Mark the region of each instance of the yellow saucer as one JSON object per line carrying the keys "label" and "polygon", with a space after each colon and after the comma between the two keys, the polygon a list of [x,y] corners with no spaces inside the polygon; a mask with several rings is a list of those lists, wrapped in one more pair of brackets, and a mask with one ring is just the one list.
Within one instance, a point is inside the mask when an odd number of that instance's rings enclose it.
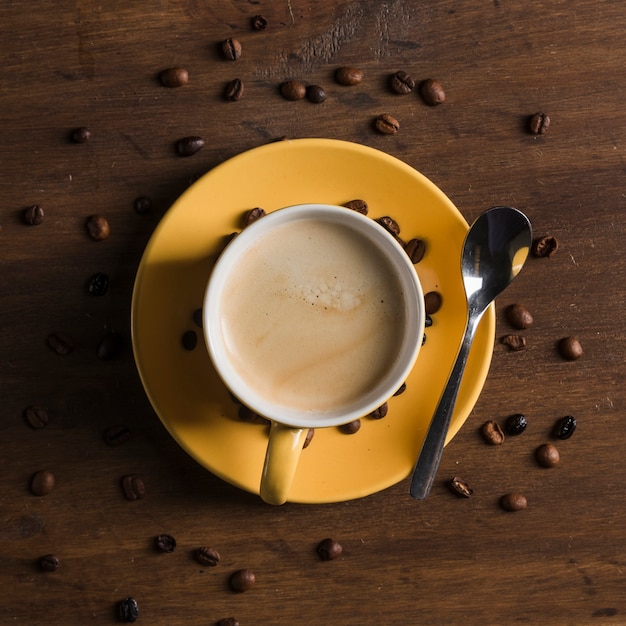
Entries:
{"label": "yellow saucer", "polygon": [[[215,372],[206,351],[201,330],[194,325],[193,312],[200,308],[209,273],[226,235],[241,229],[242,216],[251,208],[262,207],[268,212],[286,206],[305,203],[341,204],[356,198],[367,200],[372,218],[389,215],[399,222],[403,239],[420,238],[427,242],[427,254],[416,267],[425,293],[435,290],[442,294],[442,307],[436,314],[404,393],[390,399],[388,416],[379,420],[364,418],[357,434],[347,435],[334,428],[318,429],[309,447],[303,451],[289,498],[291,502],[318,503],[342,501],[372,494],[405,479],[413,468],[419,448],[456,355],[464,329],[466,306],[460,271],[460,252],[468,225],[449,199],[428,179],[398,159],[374,149],[343,141],[324,139],[302,139],[269,144],[238,155],[208,172],[181,196],[162,219],[145,250],[138,271],[132,299],[132,340],[137,368],[152,406],[171,435],[193,458],[216,475],[242,489],[258,494],[267,440],[267,427],[238,421],[237,408]],[[495,312],[492,304],[481,323],[473,345],[447,440],[456,434],[471,411],[484,384],[490,364],[495,334]],[[197,347],[187,351],[180,342],[184,332],[195,329],[198,335]]]}

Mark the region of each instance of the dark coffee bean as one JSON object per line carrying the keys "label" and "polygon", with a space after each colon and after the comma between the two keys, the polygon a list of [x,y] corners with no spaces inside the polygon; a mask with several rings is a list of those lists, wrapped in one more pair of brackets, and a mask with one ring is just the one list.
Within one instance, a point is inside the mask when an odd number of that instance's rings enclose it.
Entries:
{"label": "dark coffee bean", "polygon": [[425,318],[425,328],[428,328],[432,326],[433,324],[433,320],[430,314],[426,313]]}
{"label": "dark coffee bean", "polygon": [[36,429],[42,429],[49,423],[49,416],[47,410],[43,406],[32,405],[25,408],[23,414],[26,421],[31,428]]}
{"label": "dark coffee bean", "polygon": [[239,569],[230,576],[229,583],[232,590],[238,592],[243,592],[247,591],[253,587],[256,581],[255,574],[249,569]]}
{"label": "dark coffee bean", "polygon": [[151,199],[147,196],[138,196],[134,201],[134,205],[135,211],[139,214],[145,214],[149,213],[152,207]]}
{"label": "dark coffee bean", "polygon": [[422,337],[422,341],[421,343],[422,347],[426,342],[427,340],[427,336],[425,332]]}
{"label": "dark coffee bean", "polygon": [[181,67],[172,67],[162,71],[159,75],[159,78],[162,85],[169,88],[177,88],[188,84],[189,80],[189,74],[187,70]]}
{"label": "dark coffee bean", "polygon": [[245,214],[243,222],[243,226],[245,227],[256,221],[262,217],[266,215],[266,211],[259,207],[251,209]]}
{"label": "dark coffee bean", "polygon": [[559,463],[560,457],[557,447],[550,443],[546,443],[538,447],[535,452],[537,462],[542,466],[548,468],[556,466]]}
{"label": "dark coffee bean", "polygon": [[376,409],[367,416],[374,419],[382,419],[387,415],[388,411],[388,404],[389,403],[385,402]]}
{"label": "dark coffee bean", "polygon": [[526,430],[528,424],[527,419],[524,415],[520,413],[516,413],[509,416],[506,420],[504,429],[507,435],[514,436],[520,435],[522,433]]}
{"label": "dark coffee bean", "polygon": [[177,543],[175,538],[168,534],[159,534],[155,539],[155,547],[157,551],[167,553],[172,553],[176,548]]}
{"label": "dark coffee bean", "polygon": [[396,235],[400,235],[400,226],[396,220],[388,216],[384,216],[376,219],[375,221],[381,225],[386,230],[392,234]]}
{"label": "dark coffee bean", "polygon": [[200,564],[204,566],[213,567],[218,565],[220,561],[220,555],[215,549],[208,547],[203,546],[198,548],[194,552],[194,559]]}
{"label": "dark coffee bean", "polygon": [[446,98],[444,89],[439,81],[432,79],[427,79],[420,84],[419,88],[420,94],[425,103],[430,106],[435,106],[444,103]]}
{"label": "dark coffee bean", "polygon": [[505,310],[505,315],[507,320],[512,327],[520,330],[529,328],[532,324],[534,320],[532,315],[526,308],[519,304],[511,304]]}
{"label": "dark coffee bean", "polygon": [[141,477],[136,474],[130,474],[122,477],[121,484],[123,493],[125,498],[130,501],[134,501],[143,498],[145,494],[145,486]]}
{"label": "dark coffee bean", "polygon": [[66,334],[57,332],[48,336],[46,342],[50,349],[60,356],[67,356],[75,349],[74,341],[68,336]]}
{"label": "dark coffee bean", "polygon": [[403,394],[406,390],[407,386],[405,381],[396,391],[393,395],[394,397]]}
{"label": "dark coffee bean", "polygon": [[529,118],[529,124],[528,126],[530,133],[535,135],[544,134],[548,129],[550,125],[550,117],[542,112],[537,112]]}
{"label": "dark coffee bean", "polygon": [[363,70],[348,66],[341,66],[335,72],[335,79],[338,84],[345,86],[353,86],[362,82],[364,75]]}
{"label": "dark coffee bean", "polygon": [[125,344],[124,337],[115,331],[108,331],[98,344],[96,352],[98,359],[105,361],[111,360],[116,358],[123,352]]}
{"label": "dark coffee bean", "polygon": [[514,512],[522,510],[527,507],[527,501],[526,497],[521,494],[517,493],[510,493],[503,495],[500,499],[500,505],[503,509],[507,511]]}
{"label": "dark coffee bean", "polygon": [[82,144],[90,141],[92,137],[92,133],[90,129],[86,127],[79,127],[72,130],[70,134],[70,138],[72,142],[78,144]]}
{"label": "dark coffee bean", "polygon": [[326,93],[322,86],[316,85],[309,85],[306,89],[306,96],[309,101],[315,104],[323,103],[326,99]]}
{"label": "dark coffee bean", "polygon": [[266,29],[268,25],[268,20],[264,16],[260,15],[256,15],[251,18],[251,25],[252,29],[258,31],[262,31]]}
{"label": "dark coffee bean", "polygon": [[181,340],[182,345],[184,349],[189,351],[194,350],[197,345],[198,338],[197,333],[193,330],[188,330],[183,333]]}
{"label": "dark coffee bean", "polygon": [[305,449],[310,445],[315,434],[315,429],[311,428],[307,430],[307,432],[302,448]]}
{"label": "dark coffee bean", "polygon": [[33,494],[37,496],[44,496],[50,493],[53,489],[55,485],[55,476],[50,470],[40,470],[33,475],[31,479],[30,489]]}
{"label": "dark coffee bean", "polygon": [[426,250],[426,244],[423,240],[414,238],[408,241],[405,245],[405,250],[410,259],[413,264],[419,263],[423,258],[425,254]]}
{"label": "dark coffee bean", "polygon": [[87,283],[87,289],[90,294],[99,297],[105,295],[108,289],[109,282],[109,278],[107,274],[99,272],[90,277]]}
{"label": "dark coffee bean", "polygon": [[374,126],[377,131],[382,134],[391,135],[396,134],[400,127],[399,121],[391,115],[386,113],[378,116],[374,119]]}
{"label": "dark coffee bean", "polygon": [[520,351],[525,349],[527,341],[525,337],[518,335],[509,334],[504,336],[500,340],[502,344],[506,346],[512,351]]}
{"label": "dark coffee bean", "polygon": [[408,94],[415,88],[415,82],[411,76],[405,71],[398,71],[391,75],[389,84],[392,91],[398,94]]}
{"label": "dark coffee bean", "polygon": [[60,565],[60,561],[59,557],[53,554],[48,554],[39,558],[38,563],[40,569],[44,571],[51,572],[56,571]]}
{"label": "dark coffee bean", "polygon": [[461,497],[469,498],[473,494],[473,490],[462,478],[458,477],[454,477],[449,481],[449,485],[452,491],[457,495]]}
{"label": "dark coffee bean", "polygon": [[440,293],[436,291],[431,291],[426,293],[424,297],[425,311],[428,315],[432,315],[436,313],[440,310],[442,303],[442,297]]}
{"label": "dark coffee bean", "polygon": [[175,149],[177,154],[182,157],[188,157],[194,155],[204,147],[205,143],[201,136],[188,136],[178,140],[175,145]]}
{"label": "dark coffee bean", "polygon": [[583,355],[583,349],[581,343],[576,337],[564,337],[558,343],[558,350],[562,357],[567,360],[577,360]]}
{"label": "dark coffee bean", "polygon": [[545,236],[534,239],[531,248],[531,253],[534,257],[543,258],[552,256],[558,249],[558,241],[553,236]]}
{"label": "dark coffee bean", "polygon": [[492,445],[499,445],[503,444],[505,437],[504,433],[502,429],[498,423],[492,420],[486,421],[481,428],[481,433],[483,437],[486,442]]}
{"label": "dark coffee bean", "polygon": [[203,327],[203,310],[202,308],[198,308],[193,312],[192,317],[194,323],[198,328],[202,329]]}
{"label": "dark coffee bean", "polygon": [[39,204],[35,204],[24,209],[23,214],[23,218],[25,223],[29,225],[39,225],[43,222],[44,216],[44,212],[43,208]]}
{"label": "dark coffee bean", "polygon": [[244,93],[244,84],[241,79],[235,78],[227,83],[224,89],[223,95],[225,100],[235,102],[241,99]]}
{"label": "dark coffee bean", "polygon": [[304,98],[306,94],[306,87],[303,83],[294,80],[290,80],[282,83],[280,87],[280,92],[283,97],[288,100],[293,101],[300,100]]}
{"label": "dark coffee bean", "polygon": [[238,620],[234,617],[226,617],[228,618],[223,618],[219,620],[216,624],[216,626],[240,626],[240,624]]}
{"label": "dark coffee bean", "polygon": [[341,205],[349,209],[354,210],[364,215],[368,215],[368,205],[366,201],[361,199],[354,199]]}
{"label": "dark coffee bean", "polygon": [[341,432],[345,434],[354,434],[360,430],[361,426],[361,420],[357,419],[345,424],[338,427]]}
{"label": "dark coffee bean", "polygon": [[136,621],[138,617],[139,611],[138,603],[134,598],[128,597],[118,603],[116,609],[117,619],[122,622],[132,623]]}
{"label": "dark coffee bean", "polygon": [[131,433],[130,429],[126,425],[120,424],[109,427],[103,434],[104,441],[111,446],[118,446],[123,444],[130,439]]}
{"label": "dark coffee bean", "polygon": [[316,550],[319,557],[324,561],[333,560],[341,556],[343,549],[340,543],[331,538],[325,538],[317,545]]}
{"label": "dark coffee bean", "polygon": [[107,239],[110,234],[110,226],[108,220],[103,215],[95,214],[88,217],[86,223],[87,232],[93,241],[101,241]]}
{"label": "dark coffee bean", "polygon": [[228,38],[222,42],[222,52],[226,59],[234,61],[240,58],[242,51],[242,47],[240,42],[236,39]]}
{"label": "dark coffee bean", "polygon": [[553,430],[553,436],[558,439],[562,440],[566,440],[570,438],[574,433],[576,429],[577,423],[576,419],[572,415],[568,415],[559,419],[556,423]]}

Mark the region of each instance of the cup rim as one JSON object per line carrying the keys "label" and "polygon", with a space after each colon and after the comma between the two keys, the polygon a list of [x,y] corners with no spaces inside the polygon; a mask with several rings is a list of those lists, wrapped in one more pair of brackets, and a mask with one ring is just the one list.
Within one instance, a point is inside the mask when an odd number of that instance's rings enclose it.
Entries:
{"label": "cup rim", "polygon": [[[367,415],[387,401],[405,381],[413,367],[420,351],[424,330],[425,316],[423,290],[415,267],[402,247],[390,233],[373,219],[345,207],[318,203],[309,203],[288,206],[270,212],[246,227],[227,245],[214,264],[207,283],[203,300],[203,327],[205,343],[212,363],[218,375],[233,395],[248,408],[262,416],[290,427],[311,428],[343,425]],[[312,218],[320,218],[347,225],[367,237],[383,251],[396,270],[403,290],[406,307],[406,317],[399,355],[389,373],[357,403],[348,406],[325,411],[295,409],[280,403],[273,403],[249,387],[228,360],[219,328],[219,303],[221,294],[227,285],[230,272],[242,253],[252,245],[260,235],[281,224]]]}

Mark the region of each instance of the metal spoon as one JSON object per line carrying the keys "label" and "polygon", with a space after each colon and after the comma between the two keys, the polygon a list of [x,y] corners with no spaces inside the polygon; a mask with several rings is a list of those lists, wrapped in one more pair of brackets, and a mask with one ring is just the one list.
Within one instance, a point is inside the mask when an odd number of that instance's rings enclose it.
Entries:
{"label": "metal spoon", "polygon": [[532,234],[530,222],[524,214],[512,207],[494,207],[482,214],[472,225],[466,236],[461,256],[461,270],[468,307],[468,315],[466,327],[457,357],[431,422],[416,463],[411,480],[410,495],[417,499],[425,499],[429,494],[439,465],[458,392],[473,339],[480,320],[491,303],[510,283],[523,267],[532,242]]}

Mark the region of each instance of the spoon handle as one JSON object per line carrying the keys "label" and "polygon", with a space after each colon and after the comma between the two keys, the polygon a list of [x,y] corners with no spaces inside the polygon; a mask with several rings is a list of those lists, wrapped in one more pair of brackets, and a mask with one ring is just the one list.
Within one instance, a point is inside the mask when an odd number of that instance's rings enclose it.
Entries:
{"label": "spoon handle", "polygon": [[412,475],[409,493],[412,497],[419,500],[425,499],[429,494],[440,463],[447,434],[470,349],[479,322],[485,310],[473,314],[470,313],[461,344],[457,357],[432,419],[421,449]]}

